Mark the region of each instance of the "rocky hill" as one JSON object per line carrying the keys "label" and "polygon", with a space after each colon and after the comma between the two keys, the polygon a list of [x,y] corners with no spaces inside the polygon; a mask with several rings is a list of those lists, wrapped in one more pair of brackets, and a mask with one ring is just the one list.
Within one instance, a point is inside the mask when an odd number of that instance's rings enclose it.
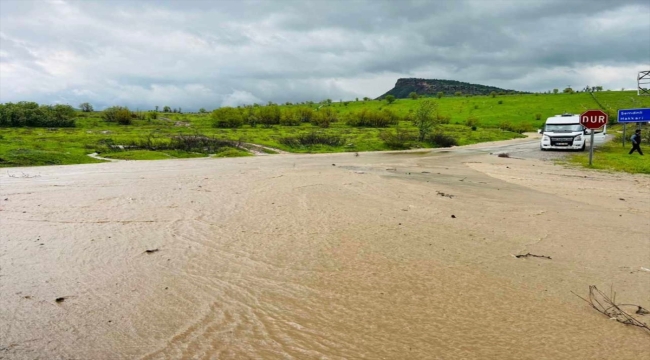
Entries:
{"label": "rocky hill", "polygon": [[462,92],[462,94],[479,95],[487,95],[494,91],[497,93],[521,93],[517,91],[504,89],[496,87],[469,83],[452,80],[426,79],[408,78],[400,78],[395,85],[395,87],[379,97],[381,99],[388,95],[392,95],[396,98],[407,98],[412,91],[422,96],[435,96],[439,92],[444,92],[445,96],[452,96],[457,92]]}

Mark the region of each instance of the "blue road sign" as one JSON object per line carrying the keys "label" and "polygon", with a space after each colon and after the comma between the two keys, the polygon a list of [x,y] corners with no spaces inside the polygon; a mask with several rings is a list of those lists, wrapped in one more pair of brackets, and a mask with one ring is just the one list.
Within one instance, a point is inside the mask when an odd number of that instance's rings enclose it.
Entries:
{"label": "blue road sign", "polygon": [[646,122],[650,122],[650,108],[643,108],[639,109],[624,109],[618,110],[618,123],[629,123]]}

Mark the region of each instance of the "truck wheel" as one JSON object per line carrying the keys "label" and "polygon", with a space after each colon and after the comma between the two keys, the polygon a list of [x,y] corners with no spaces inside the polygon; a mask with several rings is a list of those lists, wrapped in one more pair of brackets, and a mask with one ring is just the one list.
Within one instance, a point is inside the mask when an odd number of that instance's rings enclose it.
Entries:
{"label": "truck wheel", "polygon": [[585,151],[586,147],[586,145],[584,142],[583,145],[581,149],[579,150],[581,151]]}
{"label": "truck wheel", "polygon": [[544,148],[540,146],[540,151],[546,151],[546,149],[544,149]]}

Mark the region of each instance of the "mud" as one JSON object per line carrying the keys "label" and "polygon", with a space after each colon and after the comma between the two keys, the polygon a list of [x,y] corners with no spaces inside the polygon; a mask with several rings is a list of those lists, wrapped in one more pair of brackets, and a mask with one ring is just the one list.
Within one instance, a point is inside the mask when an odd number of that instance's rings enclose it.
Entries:
{"label": "mud", "polygon": [[[383,153],[316,155],[279,155],[250,158],[120,162],[88,165],[16,169],[39,177],[13,178],[0,174],[0,358],[15,359],[343,359],[593,359],[639,359],[650,352],[650,334],[609,320],[571,293],[586,295],[589,284],[617,291],[617,300],[650,308],[650,273],[637,269],[650,267],[650,177],[562,168],[540,160],[499,158],[489,154],[493,149],[474,147],[446,152],[395,156]],[[551,258],[515,257],[527,253],[542,254]]]}

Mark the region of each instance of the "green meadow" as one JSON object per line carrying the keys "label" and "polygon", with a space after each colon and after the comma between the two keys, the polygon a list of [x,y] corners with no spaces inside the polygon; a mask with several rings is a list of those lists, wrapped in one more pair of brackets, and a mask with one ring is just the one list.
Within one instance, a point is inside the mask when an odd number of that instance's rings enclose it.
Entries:
{"label": "green meadow", "polygon": [[[135,160],[150,160],[206,156],[228,157],[250,155],[242,145],[246,143],[257,144],[295,153],[354,152],[426,147],[448,146],[447,142],[440,142],[433,137],[418,142],[417,135],[418,130],[412,120],[424,100],[436,103],[435,116],[442,120],[435,123],[432,132],[461,145],[522,137],[521,133],[540,128],[547,117],[566,112],[579,113],[587,109],[604,108],[614,118],[618,108],[650,107],[650,97],[641,97],[630,91],[605,91],[596,93],[550,94],[527,94],[486,96],[398,99],[389,105],[386,100],[342,101],[279,105],[282,113],[296,109],[309,107],[315,114],[329,108],[334,120],[325,127],[309,122],[300,122],[294,125],[251,125],[246,122],[241,126],[233,128],[216,128],[212,113],[157,113],[154,119],[150,112],[139,112],[128,125],[105,121],[102,112],[75,112],[75,127],[50,128],[40,127],[0,127],[0,167],[93,163],[102,161],[87,156],[93,152],[108,158]],[[364,110],[389,111],[395,119],[386,127],[350,126],[346,120]],[[169,147],[169,142],[180,138],[184,143],[201,139],[200,145]]]}

